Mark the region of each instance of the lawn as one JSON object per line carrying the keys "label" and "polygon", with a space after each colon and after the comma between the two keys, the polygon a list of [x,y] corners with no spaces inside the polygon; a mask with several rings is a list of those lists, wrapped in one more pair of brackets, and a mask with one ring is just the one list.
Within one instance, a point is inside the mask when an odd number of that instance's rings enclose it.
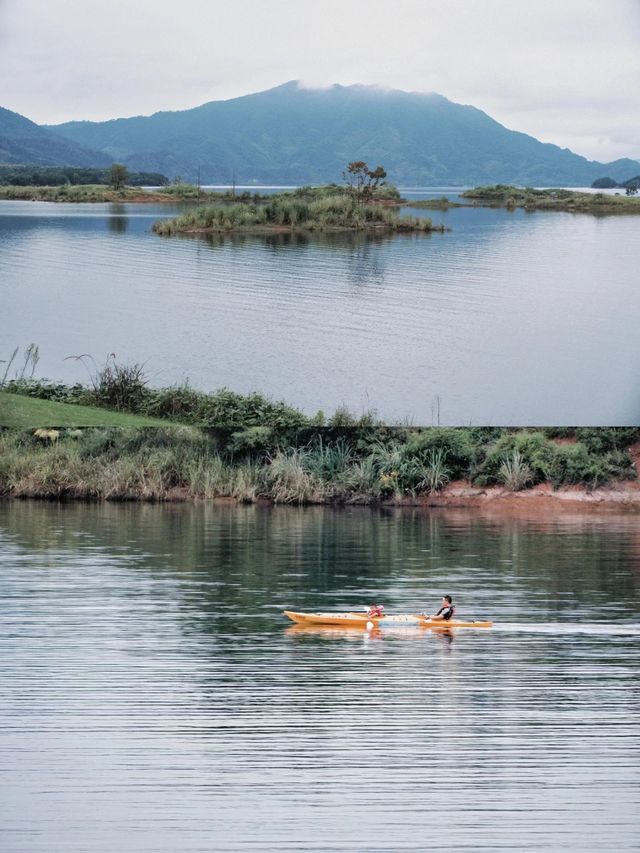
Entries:
{"label": "lawn", "polygon": [[51,427],[114,426],[130,427],[159,426],[167,426],[167,421],[92,407],[67,404],[12,394],[0,391],[0,427],[25,428]]}

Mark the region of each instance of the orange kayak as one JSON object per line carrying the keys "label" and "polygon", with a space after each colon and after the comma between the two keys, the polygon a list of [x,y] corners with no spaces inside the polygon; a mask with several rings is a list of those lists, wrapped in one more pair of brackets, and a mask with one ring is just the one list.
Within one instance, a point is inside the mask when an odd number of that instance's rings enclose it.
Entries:
{"label": "orange kayak", "polygon": [[494,624],[490,621],[475,620],[469,621],[454,619],[446,620],[430,619],[426,616],[406,614],[374,616],[370,617],[365,613],[352,612],[336,613],[304,613],[285,610],[283,614],[298,625],[323,625],[357,627],[367,628],[372,627],[415,626],[434,629],[443,628],[491,628]]}

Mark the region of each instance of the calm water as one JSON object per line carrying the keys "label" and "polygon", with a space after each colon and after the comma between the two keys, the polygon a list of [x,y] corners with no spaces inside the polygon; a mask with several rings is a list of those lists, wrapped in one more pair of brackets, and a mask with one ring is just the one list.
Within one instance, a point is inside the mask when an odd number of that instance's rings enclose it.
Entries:
{"label": "calm water", "polygon": [[[637,850],[640,825],[640,540],[637,514],[562,512],[535,520],[494,518],[469,511],[395,511],[158,506],[60,506],[0,502],[0,846],[4,853],[92,851],[268,851],[423,850],[439,839],[446,850]],[[286,627],[281,608],[344,608],[381,600],[393,611],[433,607],[445,591],[455,594],[461,614],[496,618],[493,631],[458,631],[451,637],[408,628],[368,638],[360,632],[297,632]]]}
{"label": "calm water", "polygon": [[382,418],[428,424],[438,419],[449,424],[637,424],[640,420],[640,353],[637,330],[640,302],[638,279],[639,218],[459,209],[422,212],[451,227],[451,233],[374,239],[345,235],[312,239],[286,236],[224,239],[160,238],[151,233],[152,221],[178,212],[163,205],[78,205],[0,201],[0,358],[6,358],[15,346],[38,342],[42,356],[38,374],[69,381],[88,380],[81,364],[64,357],[89,352],[99,363],[112,351],[122,360],[145,361],[153,383],[160,386],[189,378],[194,386],[208,391],[224,386],[243,392],[259,390],[313,412],[345,404],[355,412],[374,408]]}

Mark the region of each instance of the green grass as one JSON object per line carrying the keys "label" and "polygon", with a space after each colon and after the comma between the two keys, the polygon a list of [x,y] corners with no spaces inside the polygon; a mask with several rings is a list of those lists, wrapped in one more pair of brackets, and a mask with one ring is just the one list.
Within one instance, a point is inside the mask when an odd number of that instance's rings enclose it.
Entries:
{"label": "green grass", "polygon": [[59,186],[0,186],[0,200],[36,201],[82,203],[114,203],[131,202],[176,203],[184,201],[191,202],[199,198],[197,188],[186,187],[162,188],[158,190],[149,190],[136,186],[127,186],[120,190],[116,190],[106,185],[97,184],[77,185],[66,184]]}
{"label": "green grass", "polygon": [[0,391],[0,427],[28,428],[68,426],[74,427],[89,426],[166,426],[166,421],[137,415],[133,415],[87,406],[66,404],[12,394]]}

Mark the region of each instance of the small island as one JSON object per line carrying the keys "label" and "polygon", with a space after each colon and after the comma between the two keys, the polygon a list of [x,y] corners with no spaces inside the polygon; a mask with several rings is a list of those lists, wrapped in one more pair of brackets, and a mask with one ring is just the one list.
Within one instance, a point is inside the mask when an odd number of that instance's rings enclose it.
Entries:
{"label": "small island", "polygon": [[164,236],[179,234],[209,234],[237,232],[263,233],[276,232],[380,231],[403,232],[445,232],[445,226],[433,224],[430,218],[399,215],[398,205],[387,205],[377,202],[360,203],[355,199],[344,196],[328,197],[309,202],[298,200],[293,196],[289,198],[281,196],[267,202],[217,204],[199,206],[176,218],[156,222],[152,228],[156,233]]}
{"label": "small island", "polygon": [[472,206],[504,207],[508,209],[523,208],[528,211],[545,210],[599,214],[613,214],[640,213],[640,197],[615,195],[609,195],[602,193],[589,193],[566,189],[550,189],[519,188],[514,186],[497,184],[477,187],[461,193],[462,198],[470,200]]}
{"label": "small island", "polygon": [[215,234],[237,232],[263,233],[274,232],[328,232],[349,231],[428,232],[448,230],[442,225],[434,225],[430,218],[400,215],[399,208],[403,202],[396,188],[385,183],[386,172],[381,165],[371,170],[363,160],[349,163],[344,174],[345,184],[341,186],[336,184],[318,187],[305,187],[263,198],[256,197],[252,200],[198,206],[176,218],[156,222],[152,229],[158,234],[165,236],[180,234]]}

